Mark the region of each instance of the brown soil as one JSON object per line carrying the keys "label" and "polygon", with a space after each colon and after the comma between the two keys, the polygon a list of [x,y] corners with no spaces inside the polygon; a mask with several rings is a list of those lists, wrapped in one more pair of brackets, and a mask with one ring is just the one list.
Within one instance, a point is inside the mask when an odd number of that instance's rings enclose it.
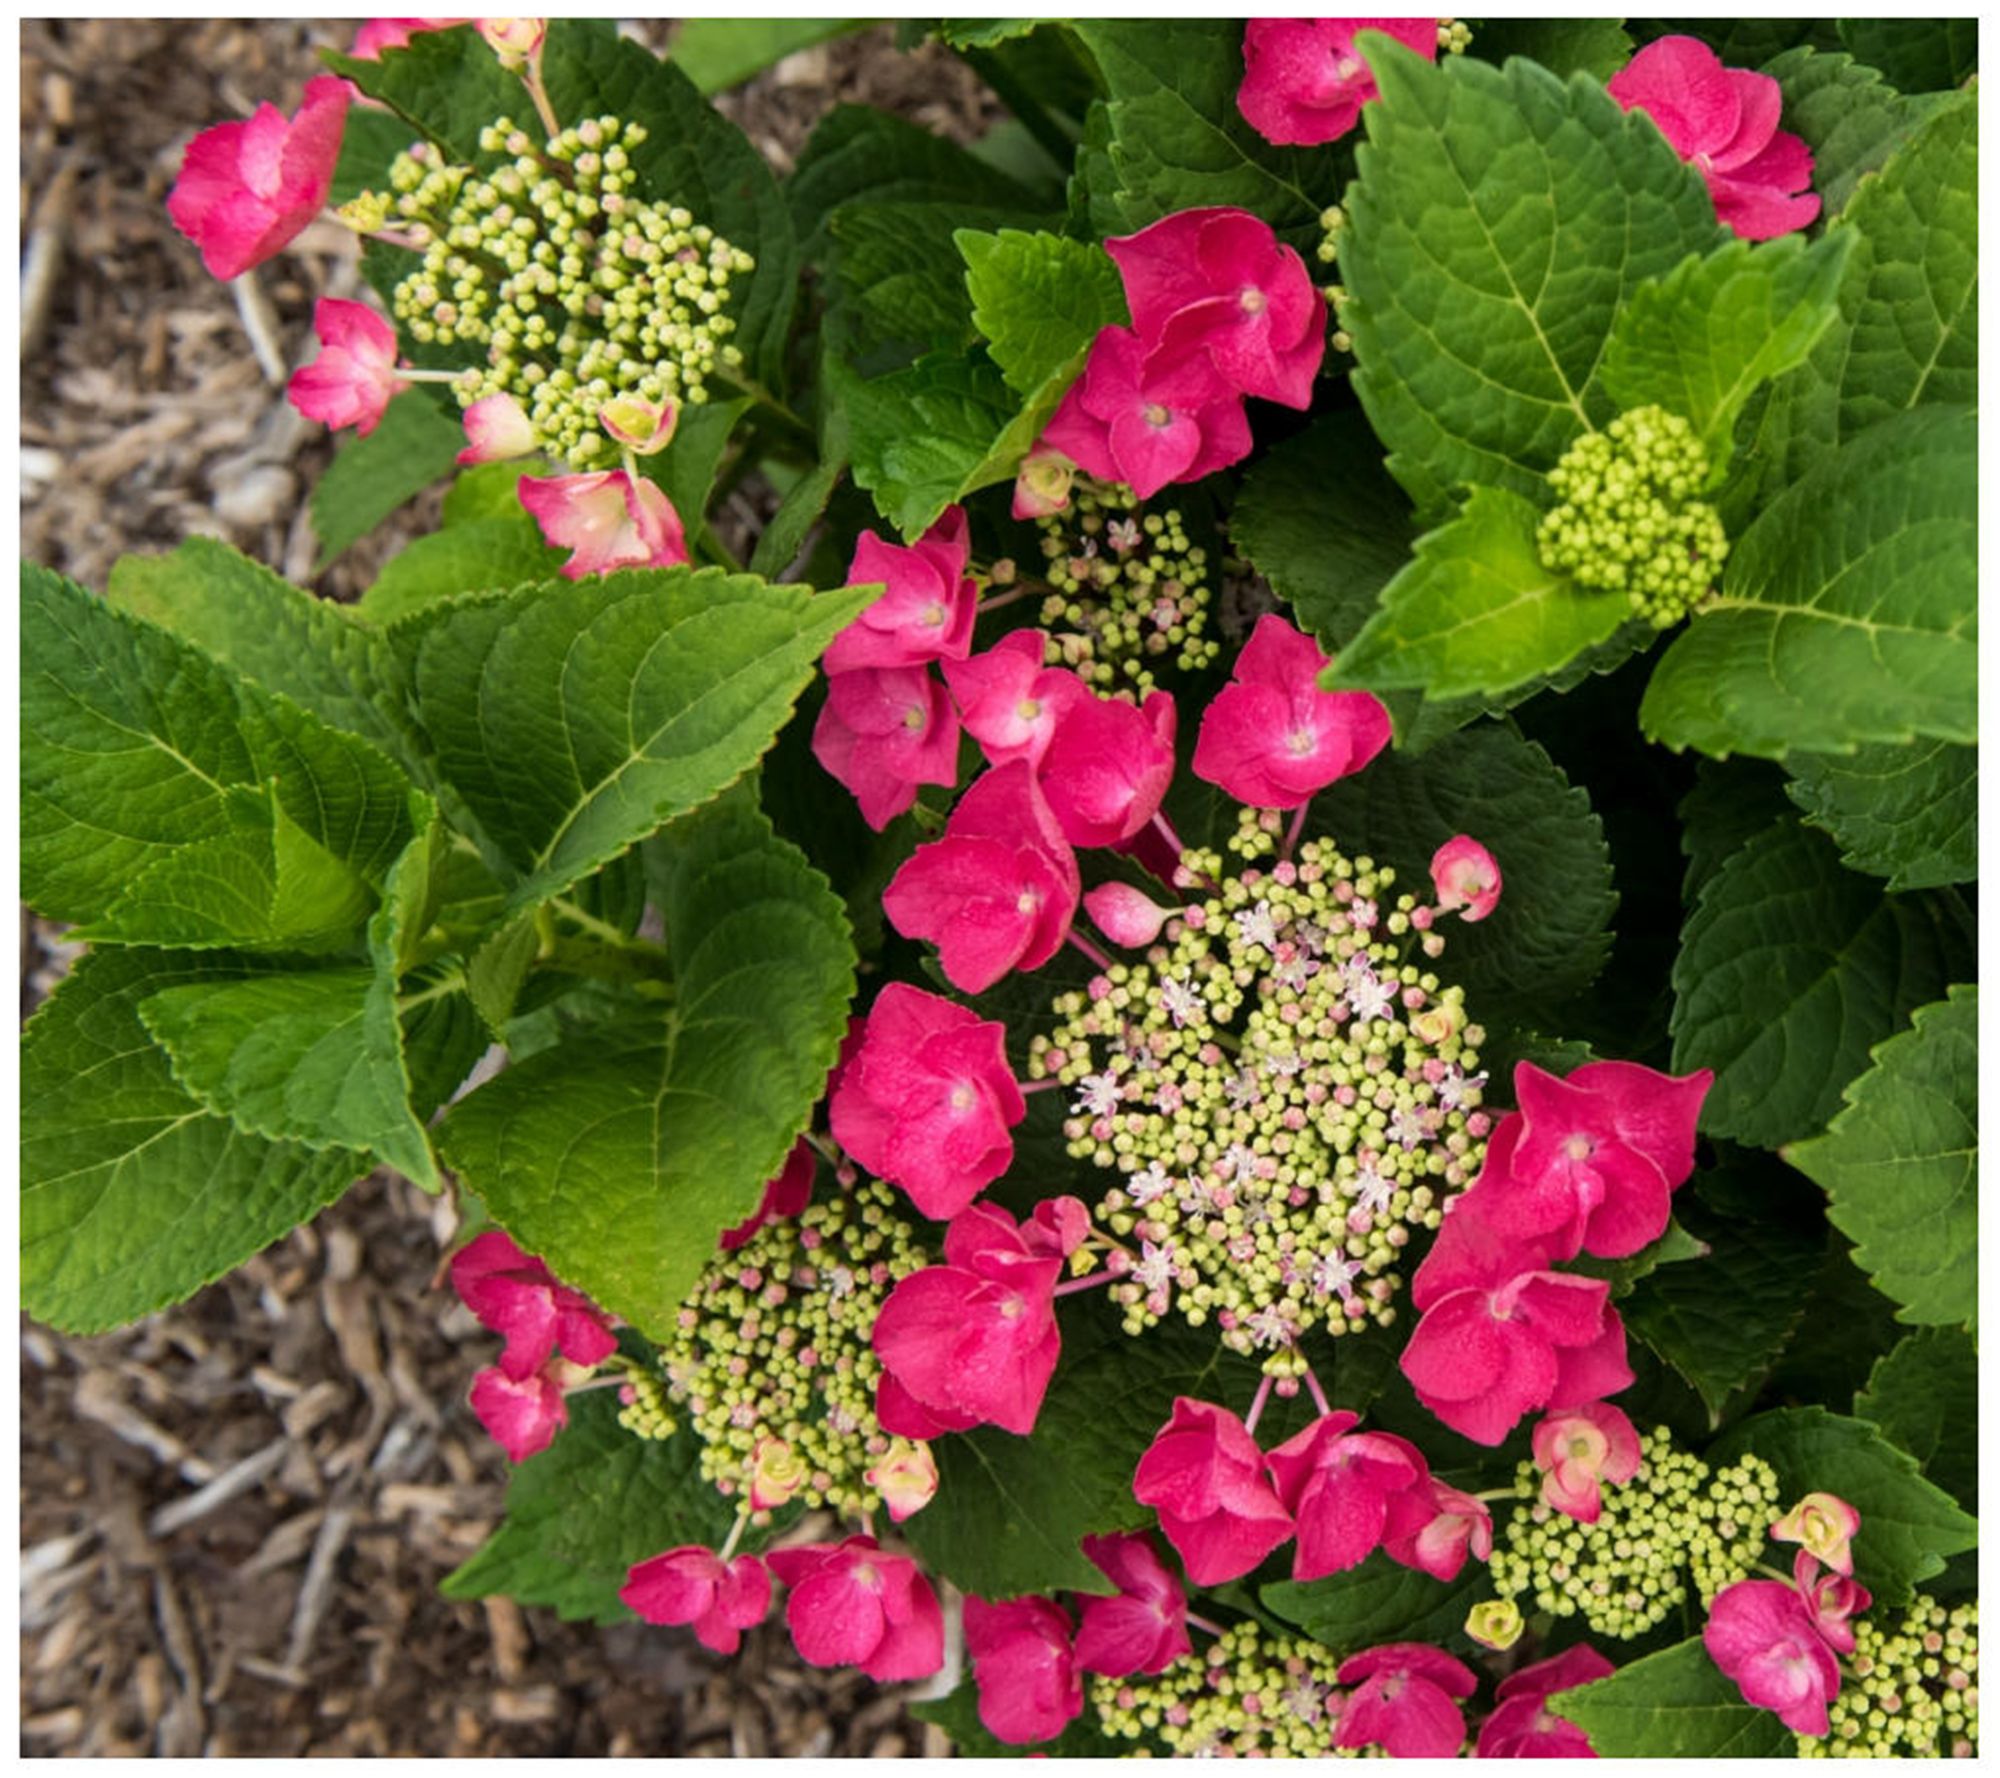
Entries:
{"label": "brown soil", "polygon": [[[941,1739],[904,1715],[905,1692],[799,1665],[780,1622],[753,1633],[735,1660],[718,1663],[681,1630],[573,1627],[502,1601],[453,1605],[435,1587],[498,1521],[507,1465],[464,1406],[466,1385],[495,1345],[434,1280],[451,1212],[380,1175],[228,1279],[129,1331],[84,1340],[22,1322],[22,1752],[33,1755],[876,1755],[942,1752]],[[217,535],[327,595],[350,598],[429,515],[422,505],[314,580],[304,497],[332,453],[330,439],[283,402],[282,378],[309,350],[312,300],[356,287],[351,238],[323,222],[253,276],[246,302],[207,276],[162,205],[192,131],[268,100],[292,107],[322,45],[346,43],[351,26],[303,21],[153,21],[133,19],[22,24],[23,214],[36,250],[61,254],[45,300],[23,314],[22,553],[97,587],[118,555]],[[860,99],[962,134],[990,115],[985,92],[942,52],[900,56],[887,27],[791,58],[727,103],[780,169],[831,103]],[[23,921],[24,1012],[66,966],[58,934]]]}

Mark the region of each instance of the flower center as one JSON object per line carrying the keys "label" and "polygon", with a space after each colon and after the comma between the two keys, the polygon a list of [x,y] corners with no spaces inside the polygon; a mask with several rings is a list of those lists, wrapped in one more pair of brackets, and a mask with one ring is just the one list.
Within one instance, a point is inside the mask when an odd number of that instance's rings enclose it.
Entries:
{"label": "flower center", "polygon": [[969,1084],[961,1082],[953,1087],[949,1096],[949,1102],[953,1110],[962,1112],[970,1108],[974,1102],[974,1091]]}
{"label": "flower center", "polygon": [[1037,698],[1023,698],[1017,706],[1017,715],[1022,721],[1033,722],[1038,718],[1041,710],[1041,703]]}
{"label": "flower center", "polygon": [[1293,730],[1287,737],[1287,745],[1293,756],[1302,757],[1309,755],[1316,745],[1317,736],[1311,729],[1302,726]]}
{"label": "flower center", "polygon": [[1334,71],[1336,79],[1344,83],[1353,81],[1363,71],[1361,62],[1351,54],[1344,53],[1337,56],[1334,63]]}
{"label": "flower center", "polygon": [[906,727],[913,731],[922,729],[925,724],[925,711],[923,705],[912,705],[907,710],[903,720]]}
{"label": "flower center", "polygon": [[1250,285],[1244,289],[1239,298],[1239,305],[1244,313],[1254,316],[1263,313],[1268,305],[1268,296],[1259,288]]}
{"label": "flower center", "polygon": [[1594,1145],[1588,1137],[1580,1133],[1569,1136],[1563,1144],[1563,1152],[1568,1159],[1579,1162],[1589,1158],[1594,1151]]}
{"label": "flower center", "polygon": [[1040,906],[1040,895],[1035,890],[1023,890],[1016,901],[1017,912],[1026,915],[1033,914]]}
{"label": "flower center", "polygon": [[1171,422],[1172,416],[1170,410],[1163,404],[1156,402],[1145,405],[1143,416],[1147,423],[1157,428],[1163,428]]}
{"label": "flower center", "polygon": [[926,626],[933,627],[941,626],[945,620],[946,612],[942,603],[934,601],[925,608],[921,620]]}

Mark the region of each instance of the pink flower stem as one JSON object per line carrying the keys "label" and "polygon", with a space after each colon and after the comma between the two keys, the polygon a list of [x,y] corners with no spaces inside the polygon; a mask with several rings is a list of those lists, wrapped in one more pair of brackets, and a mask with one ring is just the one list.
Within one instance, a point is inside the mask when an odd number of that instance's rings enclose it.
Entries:
{"label": "pink flower stem", "polygon": [[1186,849],[1180,837],[1162,810],[1156,810],[1152,819],[1152,824],[1171,848],[1178,858]]}
{"label": "pink flower stem", "polygon": [[1308,1391],[1312,1398],[1318,1413],[1323,1416],[1330,1412],[1330,1404],[1323,1388],[1313,1369],[1308,1364],[1303,1374]]}
{"label": "pink flower stem", "polygon": [[875,1537],[875,1526],[872,1512],[864,1512],[861,1516],[862,1533],[871,1539]]}
{"label": "pink flower stem", "polygon": [[1497,1501],[1517,1498],[1515,1489],[1511,1487],[1502,1487],[1479,1492],[1471,1497],[1480,1501]]}
{"label": "pink flower stem", "polygon": [[1019,1090],[1024,1097],[1041,1092],[1058,1089],[1063,1084],[1059,1078],[1052,1075],[1039,1080],[1017,1082]]}
{"label": "pink flower stem", "polygon": [[840,1149],[830,1139],[808,1129],[803,1133],[803,1138],[821,1158],[836,1167],[842,1164],[845,1157]]}
{"label": "pink flower stem", "polygon": [[566,1397],[610,1387],[623,1387],[629,1380],[629,1374],[621,1369],[609,1374],[594,1377],[565,1388],[563,1392]]}
{"label": "pink flower stem", "polygon": [[1021,584],[1006,592],[990,596],[979,601],[976,607],[976,615],[982,616],[1005,607],[1029,596],[1035,589],[1029,585]]}
{"label": "pink flower stem", "polygon": [[1189,1611],[1184,1621],[1191,1627],[1199,1629],[1211,1635],[1219,1637],[1225,1633],[1222,1627],[1207,1619]]}
{"label": "pink flower stem", "polygon": [[731,1559],[739,1543],[740,1539],[752,1516],[750,1508],[746,1505],[740,1511],[725,1542],[716,1553],[721,1562],[726,1563]]}
{"label": "pink flower stem", "polygon": [[1248,1413],[1245,1418],[1244,1425],[1246,1432],[1254,1433],[1255,1429],[1272,1391],[1275,1379],[1272,1375],[1266,1374],[1261,1380]]}
{"label": "pink flower stem", "polygon": [[1301,836],[1311,804],[1309,797],[1295,812],[1283,838],[1279,853],[1280,860],[1289,860]]}
{"label": "pink flower stem", "polygon": [[1100,969],[1107,972],[1114,967],[1113,960],[1100,948],[1073,929],[1067,934],[1068,942],[1074,946]]}
{"label": "pink flower stem", "polygon": [[1114,1280],[1118,1275],[1108,1268],[1058,1285],[1052,1291],[1056,1298],[1072,1295]]}
{"label": "pink flower stem", "polygon": [[547,96],[542,77],[542,48],[538,48],[521,71],[521,75],[549,137],[553,139],[561,134],[561,125]]}

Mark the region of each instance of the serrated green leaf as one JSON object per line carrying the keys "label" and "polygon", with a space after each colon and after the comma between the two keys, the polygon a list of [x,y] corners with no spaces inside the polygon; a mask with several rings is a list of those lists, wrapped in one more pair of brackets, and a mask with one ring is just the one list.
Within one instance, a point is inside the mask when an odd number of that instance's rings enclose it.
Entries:
{"label": "serrated green leaf", "polygon": [[1850,753],[1857,743],[1909,741],[1916,735],[1966,743],[1977,739],[1977,426],[1969,410],[1931,406],[1882,423],[1848,442],[1769,506],[1730,551],[1720,591],[1671,645],[1653,673],[1640,707],[1640,723],[1650,738],[1723,756],[1738,752],[1783,759],[1793,751]]}
{"label": "serrated green leaf", "polygon": [[843,454],[825,458],[792,487],[760,534],[749,565],[750,572],[775,581],[784,580],[800,556],[814,527],[819,523],[838,484],[849,468]]}
{"label": "serrated green leaf", "polygon": [[1871,1051],[1869,1070],[1847,1086],[1844,1108],[1821,1137],[1787,1148],[1786,1158],[1829,1193],[1828,1218],[1856,1243],[1855,1258],[1880,1290],[1902,1305],[1899,1320],[1926,1325],[1977,1325],[1977,988],[1953,985],[1946,999],[1916,1008],[1911,1025]]}
{"label": "serrated green leaf", "polygon": [[1979,1357],[1973,1339],[1961,1329],[1925,1328],[1908,1335],[1878,1361],[1854,1403],[1854,1416],[1874,1423],[1892,1444],[1914,1456],[1928,1480],[1949,1491],[1969,1513],[1978,1510]]}
{"label": "serrated green leaf", "polygon": [[1822,196],[1822,217],[1829,220],[1841,214],[1863,175],[1878,170],[1935,108],[1935,101],[1907,98],[1884,79],[1880,70],[1843,53],[1821,51],[1802,45],[1789,49],[1765,65],[1762,71],[1779,82],[1783,100],[1783,126],[1806,142],[1813,155],[1813,189]]}
{"label": "serrated green leaf", "polygon": [[353,610],[366,623],[387,627],[439,601],[467,592],[504,591],[557,576],[568,555],[546,544],[532,518],[517,506],[514,514],[471,519],[414,539],[389,560]]}
{"label": "serrated green leaf", "polygon": [[753,577],[684,569],[624,571],[455,603],[426,628],[417,650],[414,675],[420,715],[442,771],[519,873],[509,892],[516,908],[566,890],[675,816],[708,800],[751,767],[789,716],[826,643],[876,594],[870,587],[812,596],[809,589],[771,586]]}
{"label": "serrated green leaf", "polygon": [[1697,760],[1696,783],[1681,800],[1676,812],[1681,824],[1680,849],[1688,861],[1682,888],[1682,901],[1691,906],[1718,868],[1750,839],[1793,813],[1779,771],[1768,763],[1752,759],[1721,761]]}
{"label": "serrated green leaf", "polygon": [[1763,1413],[1733,1426],[1704,1456],[1717,1468],[1752,1450],[1776,1469],[1785,1506],[1813,1491],[1831,1492],[1859,1510],[1862,1530],[1853,1543],[1854,1577],[1874,1595],[1877,1608],[1905,1603],[1915,1583],[1942,1572],[1947,1557],[1977,1545],[1977,1524],[1944,1491],[1918,1474],[1915,1459],[1886,1441],[1875,1425],[1812,1406]]}
{"label": "serrated green leaf", "polygon": [[87,953],[28,1025],[22,1048],[21,1273],[23,1306],[41,1321],[77,1334],[104,1331],[191,1295],[336,1199],[370,1165],[366,1156],[346,1151],[318,1152],[249,1135],[188,1097],[139,1017],[140,1002],[184,983],[224,984],[242,978],[244,967],[230,959],[130,950]]}
{"label": "serrated green leaf", "polygon": [[1021,221],[1017,213],[976,209],[957,202],[862,202],[845,205],[829,218],[828,309],[824,326],[824,346],[848,362],[874,368],[934,350],[957,352],[969,346],[976,337],[962,269],[953,240],[955,231],[974,222]]}
{"label": "serrated green leaf", "polygon": [[480,944],[468,958],[465,971],[468,996],[480,1018],[497,1039],[504,1040],[508,1023],[540,943],[536,909],[524,909]]}
{"label": "serrated green leaf", "polygon": [[1487,1590],[1488,1578],[1481,1564],[1469,1562],[1450,1583],[1396,1563],[1378,1549],[1356,1568],[1309,1582],[1283,1581],[1262,1586],[1258,1596],[1265,1607],[1344,1657],[1385,1642],[1420,1642],[1439,1646],[1456,1638],[1462,1643],[1465,1616],[1476,1596]]}
{"label": "serrated green leaf", "polygon": [[725,400],[717,399],[682,409],[670,445],[661,453],[642,462],[642,471],[665,491],[691,537],[700,532],[735,426],[753,404],[748,396]]}
{"label": "serrated green leaf", "polygon": [[789,55],[861,29],[868,20],[829,18],[727,18],[691,18],[682,20],[670,47],[670,57],[703,95],[712,95],[735,86]]}
{"label": "serrated green leaf", "polygon": [[409,387],[392,399],[374,430],[344,443],[312,491],[310,506],[313,527],[321,546],[314,572],[323,572],[344,551],[422,491],[451,473],[464,440],[461,423],[424,389]]}
{"label": "serrated green leaf", "polygon": [[1631,59],[1633,40],[1617,20],[1572,18],[1554,19],[1497,18],[1481,20],[1469,52],[1497,65],[1512,56],[1524,56],[1562,78],[1581,71],[1606,82]]}
{"label": "serrated green leaf", "polygon": [[1829,842],[1790,821],[1762,831],[1726,861],[1704,888],[1686,924],[1674,969],[1673,1068],[1677,1074],[1712,1067],[1717,1077],[1702,1109],[1702,1129],[1766,1148],[1818,1133],[1840,1106],[1842,1088],[1866,1067],[1869,1048],[1897,1030],[1916,1007],[1942,994],[1963,941],[1951,908],[1920,896],[1884,896],[1873,884],[1842,869]]}
{"label": "serrated green leaf", "polygon": [[414,134],[408,122],[386,109],[350,105],[344,119],[340,148],[327,201],[332,206],[341,206],[368,189],[387,191],[389,166],[396,156],[410,147]]}
{"label": "serrated green leaf", "polygon": [[1604,1679],[1551,1696],[1545,1708],[1585,1729],[1597,1757],[1772,1758],[1792,1755],[1796,1737],[1774,1712],[1747,1704],[1736,1684],[1718,1669],[1698,1637],[1623,1665]]}
{"label": "serrated green leaf", "polygon": [[1709,1257],[1710,1244],[1691,1233],[1678,1218],[1670,1217],[1664,1234],[1635,1253],[1620,1259],[1604,1259],[1591,1255],[1581,1255],[1569,1263],[1569,1269],[1611,1282],[1613,1299],[1625,1299],[1638,1283],[1662,1266]]}
{"label": "serrated green leaf", "polygon": [[1881,69],[1884,75],[1902,91],[1917,93],[1959,86],[1977,69],[1978,21],[1970,16],[1937,19],[1883,18],[1840,19],[1837,26],[1842,40],[1859,60]]}
{"label": "serrated green leaf", "polygon": [[1341,237],[1342,323],[1354,340],[1353,384],[1422,520],[1437,523],[1462,485],[1484,483],[1539,502],[1545,474],[1581,430],[1603,426],[1617,409],[1600,375],[1603,349],[1618,313],[1638,286],[1726,240],[1705,188],[1642,113],[1627,114],[1587,75],[1564,84],[1531,62],[1516,59],[1502,70],[1470,57],[1446,57],[1435,67],[1397,45],[1373,38],[1369,58],[1383,95],[1362,113],[1368,141],[1357,150],[1359,176],[1344,198],[1351,224]]}
{"label": "serrated green leaf", "polygon": [[405,44],[368,59],[322,51],[324,64],[403,119],[406,124],[439,145],[460,163],[471,164],[480,158],[480,132],[502,115],[522,116],[525,97],[517,77],[502,69],[495,55],[474,29],[446,29],[415,32]]}
{"label": "serrated green leaf", "polygon": [[676,822],[655,844],[656,886],[675,966],[675,1000],[658,1013],[632,1013],[512,1066],[454,1106],[438,1133],[438,1150],[515,1236],[560,1274],[654,1339],[668,1337],[677,1308],[709,1259],[720,1231],[747,1217],[806,1121],[835,1057],[853,990],[854,953],[839,900],[793,848],[775,838],[749,795],[740,791]]}
{"label": "serrated green leaf", "polygon": [[954,241],[965,266],[965,281],[974,319],[1007,383],[1022,396],[1031,396],[1088,348],[1102,327],[1125,324],[1129,318],[1117,267],[1101,247],[1055,235],[1007,228],[991,234],[967,228],[956,231]]}
{"label": "serrated green leaf", "polygon": [[1892,892],[1973,881],[1978,873],[1977,823],[1978,801],[1977,749],[1929,740],[1904,746],[1874,745],[1861,747],[1850,757],[1799,754],[1787,761],[1787,792],[1811,825],[1825,829],[1842,848],[1842,861],[1851,868],[1886,877]]}
{"label": "serrated green leaf", "polygon": [[838,363],[828,366],[847,421],[855,482],[872,496],[878,511],[907,538],[917,537],[958,497],[1012,474],[1012,464],[993,465],[996,442],[1016,418],[1020,405],[996,366],[983,357],[935,353],[892,375],[864,380]]}

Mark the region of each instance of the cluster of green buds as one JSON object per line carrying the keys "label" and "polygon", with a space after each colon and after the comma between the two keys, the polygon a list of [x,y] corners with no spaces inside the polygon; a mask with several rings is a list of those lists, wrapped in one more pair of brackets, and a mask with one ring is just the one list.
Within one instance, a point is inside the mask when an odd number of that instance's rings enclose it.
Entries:
{"label": "cluster of green buds", "polygon": [[394,161],[388,194],[365,193],[341,211],[352,226],[374,233],[392,224],[422,259],[396,286],[390,307],[409,338],[425,344],[476,348],[484,357],[452,384],[462,407],[501,393],[521,403],[540,449],[584,470],[616,461],[619,446],[600,426],[600,409],[619,397],[675,408],[709,399],[709,378],[741,363],[727,306],[733,278],[753,270],[753,260],[676,204],[641,198],[631,153],[647,138],[644,128],[606,115],[539,140],[505,117],[483,130],[479,147],[497,163],[480,169],[451,164],[430,144],[419,143]]}
{"label": "cluster of green buds", "polygon": [[[882,1497],[867,1475],[894,1451],[874,1415],[874,1396],[881,1369],[869,1337],[884,1302],[897,1280],[930,1263],[888,1186],[866,1178],[845,1193],[817,1199],[797,1217],[770,1221],[733,1252],[719,1253],[679,1311],[675,1337],[659,1354],[670,1400],[683,1407],[701,1447],[700,1472],[723,1493],[764,1510],[791,1498],[857,1515],[876,1511]],[[657,1393],[634,1387],[626,1409],[631,1429],[645,1435],[669,1412]]]}
{"label": "cluster of green buds", "polygon": [[1037,520],[1051,593],[1044,599],[1039,619],[1049,634],[1047,665],[1069,667],[1104,691],[1129,691],[1142,695],[1155,686],[1153,668],[1169,655],[1182,671],[1198,670],[1216,659],[1221,644],[1208,634],[1212,598],[1206,550],[1190,541],[1179,510],[1144,514],[1129,487],[1098,482],[1079,474],[1073,479],[1068,507]]}
{"label": "cluster of green buds", "polygon": [[1474,38],[1470,27],[1462,21],[1451,18],[1440,18],[1437,28],[1437,43],[1441,53],[1464,54]]}
{"label": "cluster of green buds", "polygon": [[1090,1681],[1090,1701],[1106,1735],[1142,1743],[1136,1754],[1187,1757],[1357,1757],[1356,1751],[1334,1749],[1332,1739],[1343,1694],[1336,1689],[1337,1657],[1315,1642],[1262,1631],[1252,1620],[1226,1630],[1205,1649],[1192,1650],[1156,1676],[1096,1677]]}
{"label": "cluster of green buds", "polygon": [[[1395,1320],[1402,1256],[1414,1233],[1437,1228],[1445,1202],[1479,1171],[1489,1119],[1478,1109],[1486,1077],[1477,1071],[1481,1029],[1467,1023],[1462,994],[1408,956],[1440,954],[1442,937],[1413,926],[1414,897],[1395,897],[1393,871],[1314,838],[1292,859],[1226,876],[1219,852],[1187,850],[1176,880],[1208,891],[1170,919],[1140,965],[1115,964],[1086,991],[1060,996],[1051,1033],[1032,1042],[1029,1073],[1072,1089],[1067,1149],[1119,1175],[1092,1214],[1124,1250],[1125,1272],[1109,1289],[1134,1335],[1176,1311],[1194,1326],[1213,1322],[1231,1349],[1263,1357],[1265,1372],[1281,1379],[1303,1374],[1300,1337],[1317,1324],[1334,1334]],[[1231,848],[1254,860],[1272,850],[1275,813],[1244,810]]]}
{"label": "cluster of green buds", "polygon": [[1844,1660],[1849,1674],[1828,1707],[1830,1726],[1825,1738],[1799,1736],[1797,1746],[1799,1757],[1976,1757],[1978,1745],[1978,1610],[1975,1602],[1948,1609],[1928,1596],[1917,1594],[1892,1628],[1869,1617],[1854,1618],[1855,1650]]}
{"label": "cluster of green buds", "polygon": [[1689,1580],[1704,1607],[1723,1588],[1755,1572],[1778,1504],[1778,1479],[1770,1465],[1752,1453],[1717,1472],[1696,1456],[1674,1449],[1664,1426],[1640,1437],[1641,1465],[1628,1483],[1602,1483],[1600,1516],[1588,1525],[1557,1512],[1541,1499],[1542,1472],[1530,1461],[1519,1464],[1514,1488],[1519,1500],[1507,1524],[1498,1530],[1490,1564],[1492,1582],[1503,1601],[1529,1597],[1534,1608],[1560,1618],[1581,1615],[1594,1631],[1610,1638],[1633,1639],[1663,1621],[1689,1597]]}
{"label": "cluster of green buds", "polygon": [[1709,595],[1729,547],[1717,509],[1697,497],[1708,482],[1711,460],[1689,421],[1655,405],[1620,414],[1604,432],[1586,432],[1570,446],[1547,479],[1559,502],[1540,521],[1537,541],[1541,562],[1590,590],[1625,592],[1635,612],[1659,630],[1679,621]]}

